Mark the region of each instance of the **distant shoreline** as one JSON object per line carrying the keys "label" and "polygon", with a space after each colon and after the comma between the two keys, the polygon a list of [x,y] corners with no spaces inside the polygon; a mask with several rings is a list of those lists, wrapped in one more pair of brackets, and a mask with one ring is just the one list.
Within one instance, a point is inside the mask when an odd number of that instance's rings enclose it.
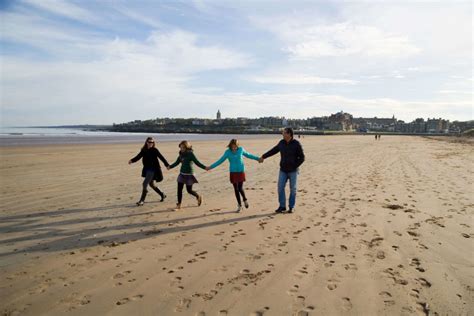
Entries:
{"label": "distant shoreline", "polygon": [[[191,134],[177,133],[172,135],[166,134],[151,133],[147,134],[139,133],[141,134],[131,135],[85,136],[76,134],[59,136],[54,135],[42,136],[13,135],[7,136],[4,135],[0,136],[0,147],[50,146],[69,145],[97,145],[142,143],[147,136],[152,136],[160,142],[177,142],[184,139],[192,141],[223,141],[232,138],[247,139],[278,138],[279,134],[275,133],[269,134]],[[434,136],[438,139],[443,138],[448,141],[459,141],[467,137],[454,137],[451,135],[429,135],[423,134],[419,135],[409,134],[404,135],[396,134],[380,134],[384,136],[420,136],[429,138]],[[356,133],[328,133],[324,134],[302,135],[302,137],[307,136],[363,136],[372,137],[374,134]]]}

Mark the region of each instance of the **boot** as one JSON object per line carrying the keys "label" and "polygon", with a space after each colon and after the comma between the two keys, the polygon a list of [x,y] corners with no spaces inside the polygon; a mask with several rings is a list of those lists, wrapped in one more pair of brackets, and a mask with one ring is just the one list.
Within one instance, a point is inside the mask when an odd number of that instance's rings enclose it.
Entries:
{"label": "boot", "polygon": [[161,190],[160,191],[158,187],[153,187],[153,190],[160,195],[161,199],[160,202],[163,202],[166,197],[166,195]]}
{"label": "boot", "polygon": [[137,204],[137,206],[142,206],[144,203],[147,193],[147,191],[145,190],[143,190],[139,201],[135,204]]}

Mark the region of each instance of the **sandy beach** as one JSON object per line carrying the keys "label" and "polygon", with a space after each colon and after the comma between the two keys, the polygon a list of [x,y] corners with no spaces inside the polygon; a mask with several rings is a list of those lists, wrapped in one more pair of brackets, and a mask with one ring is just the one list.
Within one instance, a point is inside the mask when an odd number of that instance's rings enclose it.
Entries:
{"label": "sandy beach", "polygon": [[[159,184],[169,197],[162,203],[153,191],[142,208],[134,205],[141,193],[141,162],[130,166],[126,162],[137,153],[143,143],[129,144],[16,147],[0,147],[1,210],[0,217],[0,310],[3,315],[369,315],[474,315],[474,238],[473,145],[419,137],[385,136],[378,142],[371,136],[308,136],[300,140],[307,156],[299,175],[297,204],[295,214],[276,214],[277,202],[276,186],[279,159],[277,155],[262,163],[246,160],[247,181],[245,185],[250,207],[237,214],[232,187],[228,179],[228,163],[210,172],[198,169],[196,190],[204,196],[204,203],[198,207],[194,198],[185,193],[182,210],[175,211],[177,169],[164,172],[165,180]],[[193,143],[197,157],[207,165],[219,159],[228,141],[200,141]],[[246,151],[260,155],[276,144],[280,137],[242,140]],[[157,146],[170,163],[177,159],[177,143],[162,143]]]}

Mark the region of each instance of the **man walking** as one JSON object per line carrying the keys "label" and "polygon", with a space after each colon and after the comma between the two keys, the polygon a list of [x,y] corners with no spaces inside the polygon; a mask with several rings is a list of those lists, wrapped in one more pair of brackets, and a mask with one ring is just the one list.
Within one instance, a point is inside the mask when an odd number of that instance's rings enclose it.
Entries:
{"label": "man walking", "polygon": [[298,168],[303,163],[305,158],[302,147],[299,141],[295,140],[293,137],[293,128],[285,128],[282,133],[283,139],[273,148],[261,156],[260,162],[280,152],[281,157],[278,184],[278,190],[279,206],[276,212],[279,213],[286,211],[286,202],[285,187],[288,179],[290,183],[289,213],[292,213],[294,209],[296,200],[297,182]]}

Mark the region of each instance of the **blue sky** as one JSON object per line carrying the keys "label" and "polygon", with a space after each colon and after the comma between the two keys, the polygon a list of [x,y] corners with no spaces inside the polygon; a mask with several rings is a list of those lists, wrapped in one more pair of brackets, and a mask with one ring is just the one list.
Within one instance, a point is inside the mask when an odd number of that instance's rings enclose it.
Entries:
{"label": "blue sky", "polygon": [[1,122],[3,126],[80,124],[105,124],[160,117],[214,117],[218,109],[227,117],[284,116],[290,118],[302,118],[327,115],[343,110],[357,117],[395,117],[408,121],[421,117],[441,117],[453,120],[473,120],[472,2],[468,1],[249,1],[92,1],[24,0],[0,2],[1,88]]}

